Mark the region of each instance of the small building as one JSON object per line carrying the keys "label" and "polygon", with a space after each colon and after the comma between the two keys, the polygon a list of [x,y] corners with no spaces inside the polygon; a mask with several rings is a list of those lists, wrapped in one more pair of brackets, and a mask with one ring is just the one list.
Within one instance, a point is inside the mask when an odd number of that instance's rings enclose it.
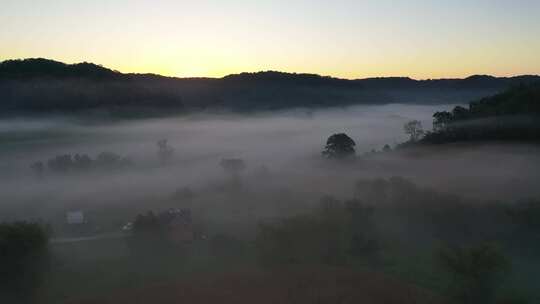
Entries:
{"label": "small building", "polygon": [[84,212],[79,210],[80,211],[68,211],[66,214],[66,223],[69,225],[80,225],[85,223],[86,222],[85,219]]}
{"label": "small building", "polygon": [[94,234],[98,232],[98,229],[92,223],[85,212],[81,210],[71,210],[65,212],[65,220],[64,224],[62,228],[62,234],[69,236],[85,236]]}

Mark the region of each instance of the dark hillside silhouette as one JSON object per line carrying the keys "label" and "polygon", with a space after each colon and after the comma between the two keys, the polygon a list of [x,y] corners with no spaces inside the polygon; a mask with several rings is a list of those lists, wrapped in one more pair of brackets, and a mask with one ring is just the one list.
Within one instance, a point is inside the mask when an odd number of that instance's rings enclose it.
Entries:
{"label": "dark hillside silhouette", "polygon": [[45,78],[58,79],[79,78],[99,80],[108,80],[119,79],[123,77],[122,73],[108,69],[98,65],[86,62],[69,65],[61,62],[39,58],[34,59],[16,60],[8,60],[0,63],[0,79],[5,80],[9,80],[18,79],[23,80]]}
{"label": "dark hillside silhouette", "polygon": [[500,92],[510,87],[540,80],[540,76],[521,76],[505,78],[478,75],[462,79],[416,80],[404,77],[374,78],[350,80],[312,74],[300,74],[271,71],[230,75],[220,78],[178,78],[149,74],[125,74],[91,63],[68,64],[41,58],[20,60],[8,60],[0,63],[0,111],[6,115],[13,113],[40,114],[91,111],[104,111],[114,115],[141,116],[156,114],[167,114],[208,109],[221,109],[235,111],[251,111],[281,109],[299,107],[327,107],[360,104],[409,103],[437,104],[442,103],[463,103]]}

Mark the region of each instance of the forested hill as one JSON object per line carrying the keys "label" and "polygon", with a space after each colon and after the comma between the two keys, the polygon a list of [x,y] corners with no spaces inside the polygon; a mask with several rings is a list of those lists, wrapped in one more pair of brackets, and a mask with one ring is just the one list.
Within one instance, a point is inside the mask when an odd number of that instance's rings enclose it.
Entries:
{"label": "forested hill", "polygon": [[521,76],[506,78],[486,76],[473,76],[463,79],[416,80],[402,77],[376,78],[349,80],[310,74],[283,73],[273,71],[230,75],[222,78],[178,78],[149,74],[125,74],[91,63],[66,64],[46,59],[0,61],[0,112],[5,114],[16,113],[56,113],[104,110],[116,113],[138,113],[198,111],[204,109],[223,109],[235,111],[249,111],[279,109],[299,107],[327,107],[357,104],[406,103],[463,103],[499,92],[516,85],[540,80],[540,76]]}
{"label": "forested hill", "polygon": [[426,134],[420,143],[443,143],[465,141],[506,140],[540,142],[540,82],[529,84],[522,84],[490,97],[486,97],[469,103],[468,107],[457,106],[450,112],[444,111],[434,113],[433,131]]}
{"label": "forested hill", "polygon": [[38,59],[14,60],[9,60],[0,62],[0,80],[21,80],[44,79],[59,79],[82,78],[96,80],[105,80],[120,79],[124,77],[124,74],[106,68],[95,64],[84,62],[85,63],[67,64],[51,60],[36,58]]}

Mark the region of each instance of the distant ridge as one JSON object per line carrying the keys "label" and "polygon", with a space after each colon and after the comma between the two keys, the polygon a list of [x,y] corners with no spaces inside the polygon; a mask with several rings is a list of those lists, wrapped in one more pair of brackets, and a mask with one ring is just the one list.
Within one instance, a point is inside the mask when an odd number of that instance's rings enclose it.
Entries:
{"label": "distant ridge", "polygon": [[7,60],[0,63],[0,79],[14,79],[37,78],[41,77],[48,78],[79,78],[102,79],[111,79],[121,77],[123,74],[95,64],[86,62],[73,64],[67,64],[57,61],[40,58],[30,58],[32,59],[14,60]]}
{"label": "distant ridge", "polygon": [[271,110],[298,107],[328,107],[364,104],[405,103],[463,103],[500,92],[512,86],[540,82],[540,75],[525,75],[510,77],[495,77],[487,75],[475,75],[461,79],[437,79],[417,80],[406,77],[388,77],[357,79],[352,80],[306,73],[289,73],[274,71],[232,74],[221,78],[185,78],[169,77],[153,74],[121,73],[96,64],[87,62],[72,64],[41,58],[7,60],[0,63],[0,110],[4,113],[54,113],[103,109],[120,113],[135,109],[142,114],[157,111],[195,111],[212,108],[239,111]]}
{"label": "distant ridge", "polygon": [[496,77],[488,75],[474,75],[464,78],[450,78],[418,80],[407,77],[378,77],[355,79],[345,79],[308,73],[291,73],[275,71],[246,72],[228,75],[221,78],[205,77],[172,77],[151,73],[123,73],[92,63],[86,62],[70,64],[43,58],[29,58],[23,59],[7,60],[0,62],[0,79],[13,78],[37,78],[41,77],[56,78],[72,78],[70,77],[97,79],[115,79],[139,77],[177,79],[220,79],[228,81],[259,81],[282,82],[292,81],[302,84],[334,84],[351,83],[388,85],[407,86],[416,85],[420,83],[447,83],[451,82],[473,86],[496,86],[502,83],[540,81],[540,75],[522,75],[510,77]]}

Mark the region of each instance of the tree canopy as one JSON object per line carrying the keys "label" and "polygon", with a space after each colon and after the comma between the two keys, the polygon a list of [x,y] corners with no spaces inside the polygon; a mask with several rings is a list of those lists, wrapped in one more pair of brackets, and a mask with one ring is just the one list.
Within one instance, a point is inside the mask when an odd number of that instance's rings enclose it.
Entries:
{"label": "tree canopy", "polygon": [[337,133],[339,134],[334,134],[327,139],[326,145],[322,153],[323,156],[327,158],[340,159],[347,158],[355,155],[355,149],[356,143],[349,136],[344,133]]}

